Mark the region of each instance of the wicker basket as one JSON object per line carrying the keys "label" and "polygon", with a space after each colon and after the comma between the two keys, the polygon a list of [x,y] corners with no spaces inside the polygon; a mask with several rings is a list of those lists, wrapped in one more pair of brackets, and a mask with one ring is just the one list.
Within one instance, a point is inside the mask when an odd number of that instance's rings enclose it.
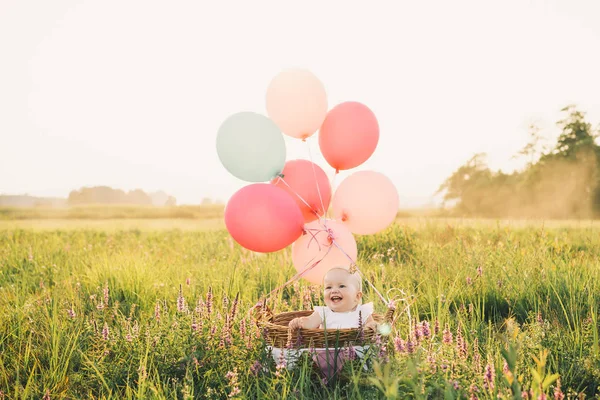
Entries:
{"label": "wicker basket", "polygon": [[[372,329],[363,329],[361,334],[360,328],[336,329],[298,329],[293,331],[288,329],[288,325],[291,320],[298,317],[309,316],[314,312],[310,310],[289,312],[274,314],[266,307],[257,310],[255,317],[258,326],[263,329],[268,343],[275,347],[282,348],[286,347],[303,348],[331,348],[340,347],[347,343],[352,343],[358,345],[373,342],[376,332]],[[394,308],[389,308],[385,315],[377,314],[372,314],[373,319],[378,323],[392,322],[395,310]]]}

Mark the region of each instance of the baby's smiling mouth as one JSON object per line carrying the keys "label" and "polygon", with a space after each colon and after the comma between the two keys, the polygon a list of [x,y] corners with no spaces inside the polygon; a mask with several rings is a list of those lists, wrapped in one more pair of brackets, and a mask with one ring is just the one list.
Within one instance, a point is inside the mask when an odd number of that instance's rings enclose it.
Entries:
{"label": "baby's smiling mouth", "polygon": [[342,297],[341,296],[333,295],[335,296],[331,296],[331,298],[330,298],[332,302],[336,303],[342,300]]}

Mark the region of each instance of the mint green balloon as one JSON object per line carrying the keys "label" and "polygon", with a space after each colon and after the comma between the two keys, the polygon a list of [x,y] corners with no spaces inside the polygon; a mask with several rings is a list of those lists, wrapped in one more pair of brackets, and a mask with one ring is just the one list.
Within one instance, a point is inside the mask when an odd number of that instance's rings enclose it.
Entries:
{"label": "mint green balloon", "polygon": [[286,156],[286,149],[283,135],[277,125],[268,117],[252,112],[241,112],[232,115],[225,120],[220,127],[217,134],[217,151],[220,161],[229,172],[240,179],[250,182],[266,182],[276,177],[284,168]]}

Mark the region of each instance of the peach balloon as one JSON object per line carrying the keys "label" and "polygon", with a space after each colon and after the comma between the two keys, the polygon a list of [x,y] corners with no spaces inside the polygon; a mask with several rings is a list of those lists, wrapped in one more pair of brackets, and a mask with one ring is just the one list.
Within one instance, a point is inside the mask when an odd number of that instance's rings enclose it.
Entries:
{"label": "peach balloon", "polygon": [[[299,273],[317,261],[322,260],[315,266],[301,276],[314,284],[322,284],[325,273],[330,269],[334,267],[344,267],[348,268],[357,259],[357,244],[351,232],[342,223],[330,220],[326,221],[329,232],[324,227],[318,220],[305,225],[305,230],[308,232],[304,234],[292,245],[292,258],[294,266]],[[332,241],[330,237],[330,231],[335,242]]]}
{"label": "peach balloon", "polygon": [[320,127],[327,113],[328,105],[326,91],[321,81],[310,71],[303,69],[286,69],[275,76],[268,86],[266,97],[267,115],[274,121],[284,134],[296,138],[304,139],[313,135]]}
{"label": "peach balloon", "polygon": [[341,182],[334,195],[332,202],[333,214],[335,219],[342,222],[352,232],[356,234],[373,234],[386,228],[395,220],[399,207],[399,197],[396,189],[391,180],[381,173],[370,171],[361,171],[352,174]]}
{"label": "peach balloon", "polygon": [[283,178],[275,178],[272,183],[288,192],[294,199],[302,211],[305,223],[316,220],[320,216],[324,215],[330,204],[331,198],[331,186],[328,177],[321,167],[310,161],[299,159],[287,161],[282,171]]}
{"label": "peach balloon", "polygon": [[330,165],[338,171],[351,169],[364,163],[373,153],[377,146],[379,138],[379,125],[373,112],[366,106],[357,102],[343,102],[329,111],[319,131],[319,146],[324,157]]}

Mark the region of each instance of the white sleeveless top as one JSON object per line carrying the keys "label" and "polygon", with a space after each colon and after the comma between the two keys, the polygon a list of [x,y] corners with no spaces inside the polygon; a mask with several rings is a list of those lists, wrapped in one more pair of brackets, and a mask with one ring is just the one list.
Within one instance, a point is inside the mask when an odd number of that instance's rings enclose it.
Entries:
{"label": "white sleeveless top", "polygon": [[358,328],[359,324],[359,311],[361,312],[362,324],[365,325],[367,319],[374,311],[373,303],[369,303],[365,304],[359,304],[354,311],[344,312],[335,312],[326,306],[315,306],[314,311],[318,312],[321,317],[321,323],[320,328],[333,329]]}

